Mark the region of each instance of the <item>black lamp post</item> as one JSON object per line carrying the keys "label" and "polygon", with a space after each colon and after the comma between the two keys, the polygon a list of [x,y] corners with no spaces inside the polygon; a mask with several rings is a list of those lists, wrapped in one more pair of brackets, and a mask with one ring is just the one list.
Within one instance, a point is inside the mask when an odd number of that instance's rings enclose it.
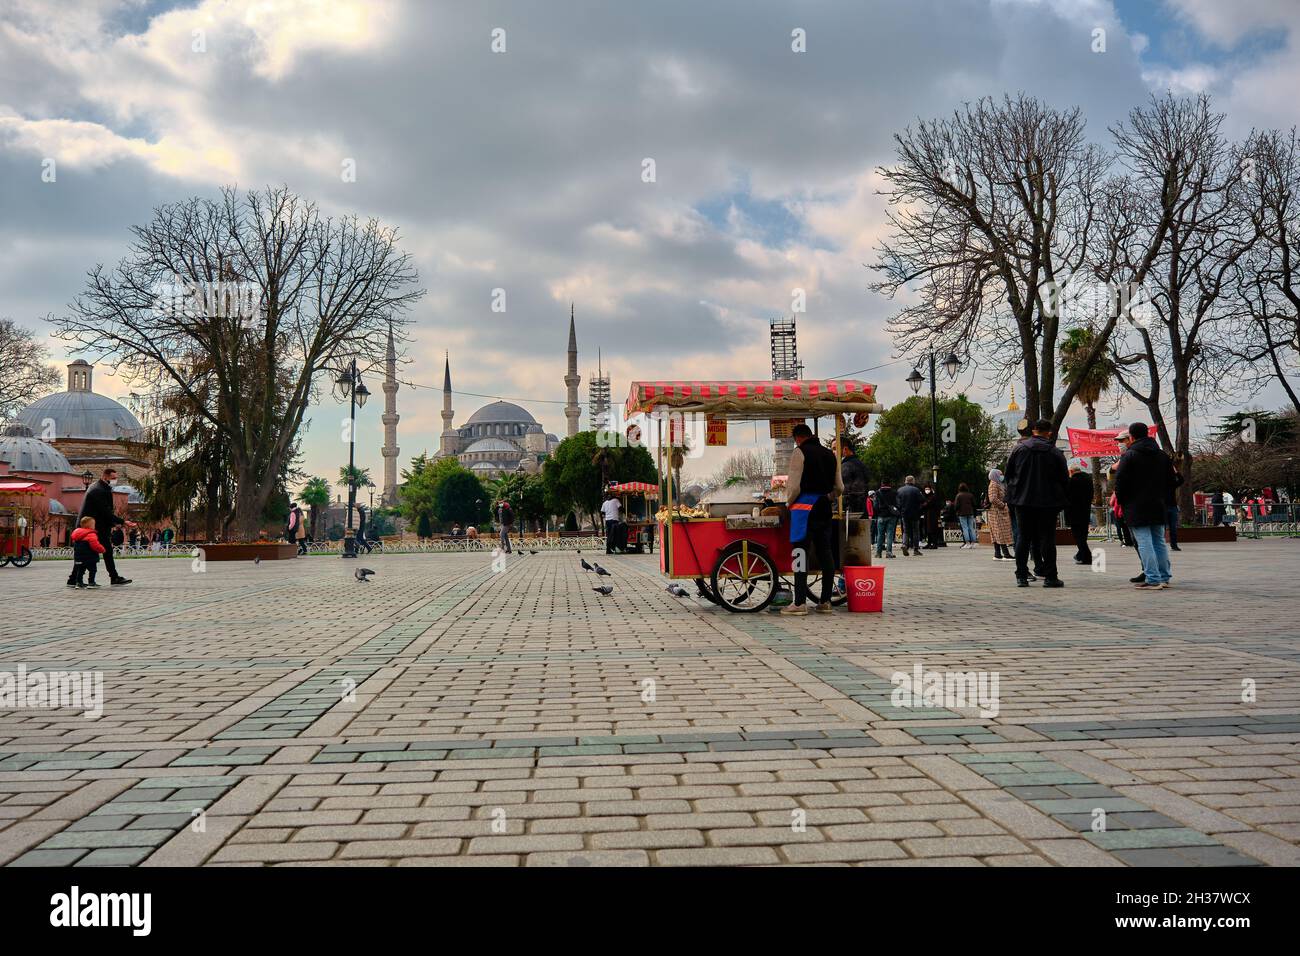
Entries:
{"label": "black lamp post", "polygon": [[[932,479],[936,494],[938,493],[939,462],[939,444],[937,426],[936,365],[935,354],[932,350],[928,355],[933,454]],[[954,352],[950,353],[943,364],[950,381],[954,380],[962,365]],[[918,394],[925,380],[918,369],[914,368],[906,380],[914,394]]]}
{"label": "black lamp post", "polygon": [[94,474],[88,470],[83,472],[81,476],[83,484],[83,488],[87,490],[92,482],[94,481]]}
{"label": "black lamp post", "polygon": [[335,383],[340,395],[347,395],[350,405],[348,484],[349,492],[346,525],[342,558],[356,558],[356,548],[353,525],[353,512],[355,505],[356,487],[355,464],[354,460],[356,411],[359,404],[363,407],[370,393],[362,380],[354,358],[338,372]]}

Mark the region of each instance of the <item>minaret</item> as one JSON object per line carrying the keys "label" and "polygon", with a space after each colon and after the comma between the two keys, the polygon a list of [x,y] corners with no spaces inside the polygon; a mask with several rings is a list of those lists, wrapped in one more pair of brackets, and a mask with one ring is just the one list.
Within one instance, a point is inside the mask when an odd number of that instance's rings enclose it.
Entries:
{"label": "minaret", "polygon": [[391,322],[388,333],[385,372],[385,377],[382,387],[385,397],[385,411],[381,418],[384,428],[384,444],[382,451],[384,462],[383,489],[382,500],[386,506],[394,506],[397,502],[397,459],[399,452],[397,444],[397,426],[399,419],[396,406],[396,394],[399,387],[396,377],[396,352]]}
{"label": "minaret", "polygon": [[578,401],[578,389],[580,381],[577,362],[578,358],[574,317],[573,305],[571,302],[571,316],[569,334],[567,360],[567,372],[564,379],[567,390],[567,401],[564,413],[567,420],[567,436],[572,436],[578,433],[578,420],[580,416],[580,407]]}
{"label": "minaret", "polygon": [[456,454],[453,424],[454,412],[452,408],[452,390],[449,366],[449,355],[445,354],[445,360],[443,394],[443,408],[441,414],[443,422],[443,431],[441,436],[439,453],[444,456]]}

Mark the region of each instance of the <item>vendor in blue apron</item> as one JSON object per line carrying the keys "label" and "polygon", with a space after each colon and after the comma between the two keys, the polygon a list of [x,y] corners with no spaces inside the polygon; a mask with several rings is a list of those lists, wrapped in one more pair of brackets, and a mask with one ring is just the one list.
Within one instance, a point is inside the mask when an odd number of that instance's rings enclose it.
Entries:
{"label": "vendor in blue apron", "polygon": [[815,553],[821,574],[821,591],[817,613],[832,613],[831,596],[835,576],[832,548],[832,495],[839,496],[844,492],[838,457],[817,440],[808,425],[801,423],[793,428],[792,436],[797,446],[790,455],[787,486],[795,586],[794,602],[780,611],[784,615],[807,615],[807,573],[809,548]]}

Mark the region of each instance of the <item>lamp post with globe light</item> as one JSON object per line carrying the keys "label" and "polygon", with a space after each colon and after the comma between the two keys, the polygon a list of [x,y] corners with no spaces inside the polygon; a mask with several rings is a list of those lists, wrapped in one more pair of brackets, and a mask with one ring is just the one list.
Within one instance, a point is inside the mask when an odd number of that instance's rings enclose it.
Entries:
{"label": "lamp post with globe light", "polygon": [[370,393],[362,380],[354,358],[339,370],[335,380],[335,389],[341,401],[345,395],[350,403],[349,428],[348,502],[346,527],[341,558],[356,558],[356,547],[353,524],[353,513],[355,506],[356,487],[355,474],[355,430],[356,412],[358,405],[363,407]]}
{"label": "lamp post with globe light", "polygon": [[[933,449],[932,480],[936,493],[938,493],[939,461],[939,446],[937,422],[936,371],[936,356],[931,350],[928,354],[930,400],[932,424],[932,441]],[[942,363],[950,381],[954,380],[962,365],[954,352],[950,354]],[[919,369],[915,367],[906,380],[914,394],[918,394],[925,380]]]}

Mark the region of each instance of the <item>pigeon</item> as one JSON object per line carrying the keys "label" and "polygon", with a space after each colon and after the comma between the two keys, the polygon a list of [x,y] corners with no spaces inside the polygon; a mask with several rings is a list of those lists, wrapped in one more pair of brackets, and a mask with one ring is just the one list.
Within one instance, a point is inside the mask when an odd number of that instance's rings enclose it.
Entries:
{"label": "pigeon", "polygon": [[531,555],[534,555],[538,553],[538,552],[534,550],[530,550],[527,552]]}
{"label": "pigeon", "polygon": [[607,585],[595,587],[592,590],[603,595],[607,596],[613,593],[614,588]]}
{"label": "pigeon", "polygon": [[584,570],[589,572],[595,569],[584,559],[580,559],[580,564]]}
{"label": "pigeon", "polygon": [[679,598],[690,597],[689,593],[682,587],[674,583],[669,585],[666,589],[668,592]]}
{"label": "pigeon", "polygon": [[255,556],[254,560],[254,564],[256,565],[260,564],[261,559],[259,554],[258,556]]}
{"label": "pigeon", "polygon": [[613,576],[607,570],[601,567],[598,563],[594,565],[594,569],[598,576]]}
{"label": "pigeon", "polygon": [[368,583],[369,576],[375,573],[373,570],[365,568],[357,568],[354,573],[354,577],[359,581],[364,583]]}

